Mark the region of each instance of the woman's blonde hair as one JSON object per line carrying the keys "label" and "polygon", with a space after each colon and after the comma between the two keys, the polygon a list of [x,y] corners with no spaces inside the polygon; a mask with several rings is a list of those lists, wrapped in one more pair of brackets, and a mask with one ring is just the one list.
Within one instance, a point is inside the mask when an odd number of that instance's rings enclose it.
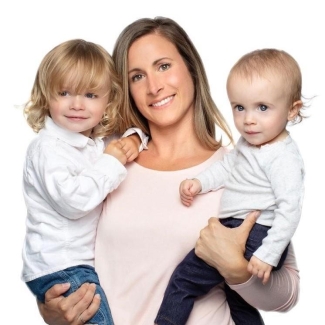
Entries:
{"label": "woman's blonde hair", "polygon": [[[231,77],[235,75],[238,75],[244,78],[250,79],[255,76],[264,77],[269,73],[280,75],[284,80],[288,97],[288,104],[291,105],[297,101],[302,100],[302,76],[300,68],[296,60],[289,54],[285,51],[271,48],[261,49],[255,50],[246,54],[239,59],[231,69],[228,77],[227,84]],[[293,124],[301,122],[304,117],[302,110],[307,106],[303,105],[298,112],[296,118],[291,123]]]}
{"label": "woman's blonde hair", "polygon": [[194,123],[195,132],[203,146],[210,149],[217,150],[222,144],[221,140],[216,140],[216,126],[223,130],[232,143],[233,141],[230,129],[221,113],[212,99],[206,74],[202,61],[195,47],[186,32],[176,22],[171,19],[162,17],[157,17],[153,19],[145,18],[137,20],[126,27],[117,39],[113,52],[113,57],[117,72],[122,79],[124,102],[122,113],[129,128],[132,125],[139,127],[148,134],[150,134],[147,120],[142,115],[137,108],[130,94],[128,76],[128,52],[132,44],[138,39],[149,34],[157,34],[163,36],[174,45],[182,57],[192,77],[195,89],[195,100]]}
{"label": "woman's blonde hair", "polygon": [[94,137],[106,135],[121,131],[120,126],[120,113],[122,101],[122,90],[120,80],[117,75],[112,57],[104,48],[99,45],[80,39],[73,39],[60,44],[47,53],[43,59],[38,69],[30,97],[24,108],[24,112],[28,123],[35,132],[39,132],[44,126],[45,118],[50,115],[49,110],[49,103],[51,98],[55,98],[67,85],[77,93],[81,91],[95,91],[107,84],[108,103],[102,119],[98,126],[94,128],[92,136]]}

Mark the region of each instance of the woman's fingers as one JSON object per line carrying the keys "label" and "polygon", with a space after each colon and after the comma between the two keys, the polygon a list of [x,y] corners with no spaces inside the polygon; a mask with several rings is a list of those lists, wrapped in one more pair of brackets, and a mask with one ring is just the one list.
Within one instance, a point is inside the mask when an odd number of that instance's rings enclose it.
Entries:
{"label": "woman's fingers", "polygon": [[62,296],[62,292],[63,294],[70,285],[56,285],[47,291],[45,298],[45,303],[38,303],[39,310],[46,323],[52,325],[80,325],[82,321],[86,322],[88,320],[95,314],[99,306],[100,297],[97,295],[95,296],[96,285],[94,284],[85,283],[76,291],[72,293],[67,297]]}
{"label": "woman's fingers", "polygon": [[101,298],[99,294],[96,294],[93,298],[90,304],[86,310],[81,314],[78,316],[84,321],[86,321],[92,318],[95,314],[99,308],[101,300]]}

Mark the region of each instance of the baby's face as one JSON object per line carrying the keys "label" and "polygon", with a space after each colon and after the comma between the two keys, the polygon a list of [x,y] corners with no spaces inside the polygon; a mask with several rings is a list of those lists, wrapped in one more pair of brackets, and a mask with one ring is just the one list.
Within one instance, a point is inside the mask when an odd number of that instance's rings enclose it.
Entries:
{"label": "baby's face", "polygon": [[286,127],[291,107],[288,100],[287,89],[283,79],[275,74],[270,73],[262,77],[260,76],[254,76],[251,78],[247,78],[237,75],[233,75],[228,79],[227,88],[228,96],[233,112],[233,116],[235,125],[240,134],[251,144],[257,146],[275,142],[284,139],[287,135]]}

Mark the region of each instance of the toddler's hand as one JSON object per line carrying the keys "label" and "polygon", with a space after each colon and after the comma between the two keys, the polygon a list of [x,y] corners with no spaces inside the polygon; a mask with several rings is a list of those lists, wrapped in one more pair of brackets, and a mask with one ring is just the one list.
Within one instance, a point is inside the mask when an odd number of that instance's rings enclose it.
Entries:
{"label": "toddler's hand", "polygon": [[247,269],[252,275],[255,275],[260,278],[263,279],[261,283],[266,284],[270,277],[271,270],[274,267],[262,261],[261,260],[254,256],[252,256],[248,264]]}
{"label": "toddler's hand", "polygon": [[127,161],[127,157],[124,150],[123,151],[124,144],[119,140],[112,140],[107,146],[104,151],[104,153],[114,156],[117,159],[124,165],[125,165]]}
{"label": "toddler's hand", "polygon": [[201,184],[199,180],[197,179],[187,179],[183,181],[182,181],[179,188],[180,195],[181,201],[185,206],[190,206],[192,203],[195,195],[197,195],[201,190]]}
{"label": "toddler's hand", "polygon": [[127,162],[130,162],[137,158],[139,154],[139,149],[141,142],[141,140],[138,134],[132,134],[132,135],[120,139],[119,141],[123,144],[123,148],[122,148],[127,158]]}

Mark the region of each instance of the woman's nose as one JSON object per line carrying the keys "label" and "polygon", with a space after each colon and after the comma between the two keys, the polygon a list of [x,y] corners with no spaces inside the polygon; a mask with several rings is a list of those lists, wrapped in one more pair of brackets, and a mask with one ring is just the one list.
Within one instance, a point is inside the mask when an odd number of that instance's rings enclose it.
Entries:
{"label": "woman's nose", "polygon": [[154,95],[158,94],[163,87],[162,85],[161,78],[157,77],[159,76],[152,75],[148,75],[147,78],[147,92],[148,94],[152,94]]}

